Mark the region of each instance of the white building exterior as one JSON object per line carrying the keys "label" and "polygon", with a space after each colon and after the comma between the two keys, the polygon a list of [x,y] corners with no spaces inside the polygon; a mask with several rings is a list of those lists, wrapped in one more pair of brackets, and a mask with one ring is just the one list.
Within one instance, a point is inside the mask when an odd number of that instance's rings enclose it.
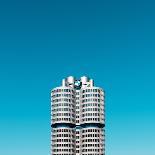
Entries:
{"label": "white building exterior", "polygon": [[62,80],[62,86],[54,88],[51,92],[51,155],[105,155],[105,133],[104,128],[105,124],[104,109],[104,92],[102,88],[94,86],[93,80],[88,78],[84,76],[80,78],[80,80],[75,79],[75,78],[71,76]]}

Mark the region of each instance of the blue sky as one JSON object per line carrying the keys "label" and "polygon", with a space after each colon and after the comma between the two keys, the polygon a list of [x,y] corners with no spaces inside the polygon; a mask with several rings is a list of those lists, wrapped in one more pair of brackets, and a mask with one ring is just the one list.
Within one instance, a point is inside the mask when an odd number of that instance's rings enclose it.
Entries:
{"label": "blue sky", "polygon": [[104,1],[99,0],[95,1],[90,0],[68,1],[51,1],[47,0],[41,1],[30,0],[16,1],[7,0],[5,1],[0,1],[0,154],[5,155],[48,155],[50,152],[50,90],[54,87],[60,85],[62,78],[71,75],[78,77],[86,75],[94,79],[97,86],[103,87],[106,92],[106,153],[109,155],[154,155],[155,131],[155,66],[155,15],[154,2],[149,0],[135,0],[125,1],[121,0],[115,1],[114,0]]}

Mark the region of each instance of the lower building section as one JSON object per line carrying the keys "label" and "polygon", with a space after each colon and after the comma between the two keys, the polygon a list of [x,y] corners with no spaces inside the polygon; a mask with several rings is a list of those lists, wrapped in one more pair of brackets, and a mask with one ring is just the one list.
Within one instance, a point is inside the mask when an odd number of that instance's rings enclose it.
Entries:
{"label": "lower building section", "polygon": [[51,133],[51,142],[52,140],[51,153],[53,155],[105,155],[105,145],[104,138],[105,140],[104,130],[103,128],[95,127],[86,127],[84,128],[80,126],[74,127],[76,128],[71,128],[64,126],[60,126],[56,128],[53,127]]}
{"label": "lower building section", "polygon": [[86,128],[82,128],[81,131],[81,153],[78,155],[105,155],[105,145],[104,138],[105,140],[104,136],[105,137],[103,128],[95,127],[88,127]]}
{"label": "lower building section", "polygon": [[76,151],[76,143],[75,138],[76,140],[75,133],[75,128],[59,127],[57,128],[52,128],[51,139],[52,137],[52,144],[51,149],[52,155],[74,155],[76,154],[75,149]]}

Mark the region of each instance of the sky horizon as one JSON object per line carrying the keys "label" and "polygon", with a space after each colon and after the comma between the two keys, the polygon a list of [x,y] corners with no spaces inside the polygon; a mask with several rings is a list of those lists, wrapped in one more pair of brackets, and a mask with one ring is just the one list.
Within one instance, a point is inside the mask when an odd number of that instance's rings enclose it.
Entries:
{"label": "sky horizon", "polygon": [[84,75],[88,76],[94,80],[96,86],[102,87],[106,93],[106,154],[111,155],[154,155],[155,133],[154,135],[155,127],[154,123],[155,117],[155,52],[155,10],[154,8],[155,2],[148,0],[136,0],[100,1],[85,0],[73,1],[69,0],[65,1],[60,0],[56,1],[50,0],[39,1],[33,0],[25,0],[21,1],[17,0],[0,1],[0,132],[0,155],[50,155],[50,91],[55,87],[61,85],[61,80],[66,77],[71,75],[78,78]]}

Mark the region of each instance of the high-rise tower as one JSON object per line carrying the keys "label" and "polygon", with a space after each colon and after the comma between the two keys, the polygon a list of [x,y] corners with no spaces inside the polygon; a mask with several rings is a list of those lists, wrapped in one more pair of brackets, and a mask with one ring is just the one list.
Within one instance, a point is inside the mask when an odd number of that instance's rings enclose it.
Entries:
{"label": "high-rise tower", "polygon": [[105,135],[104,128],[105,124],[104,109],[104,92],[102,88],[94,86],[93,80],[89,78],[84,76],[80,78],[80,80],[75,79],[75,78],[71,76],[62,80],[62,86],[54,88],[51,93],[51,151],[51,155],[105,155]]}

